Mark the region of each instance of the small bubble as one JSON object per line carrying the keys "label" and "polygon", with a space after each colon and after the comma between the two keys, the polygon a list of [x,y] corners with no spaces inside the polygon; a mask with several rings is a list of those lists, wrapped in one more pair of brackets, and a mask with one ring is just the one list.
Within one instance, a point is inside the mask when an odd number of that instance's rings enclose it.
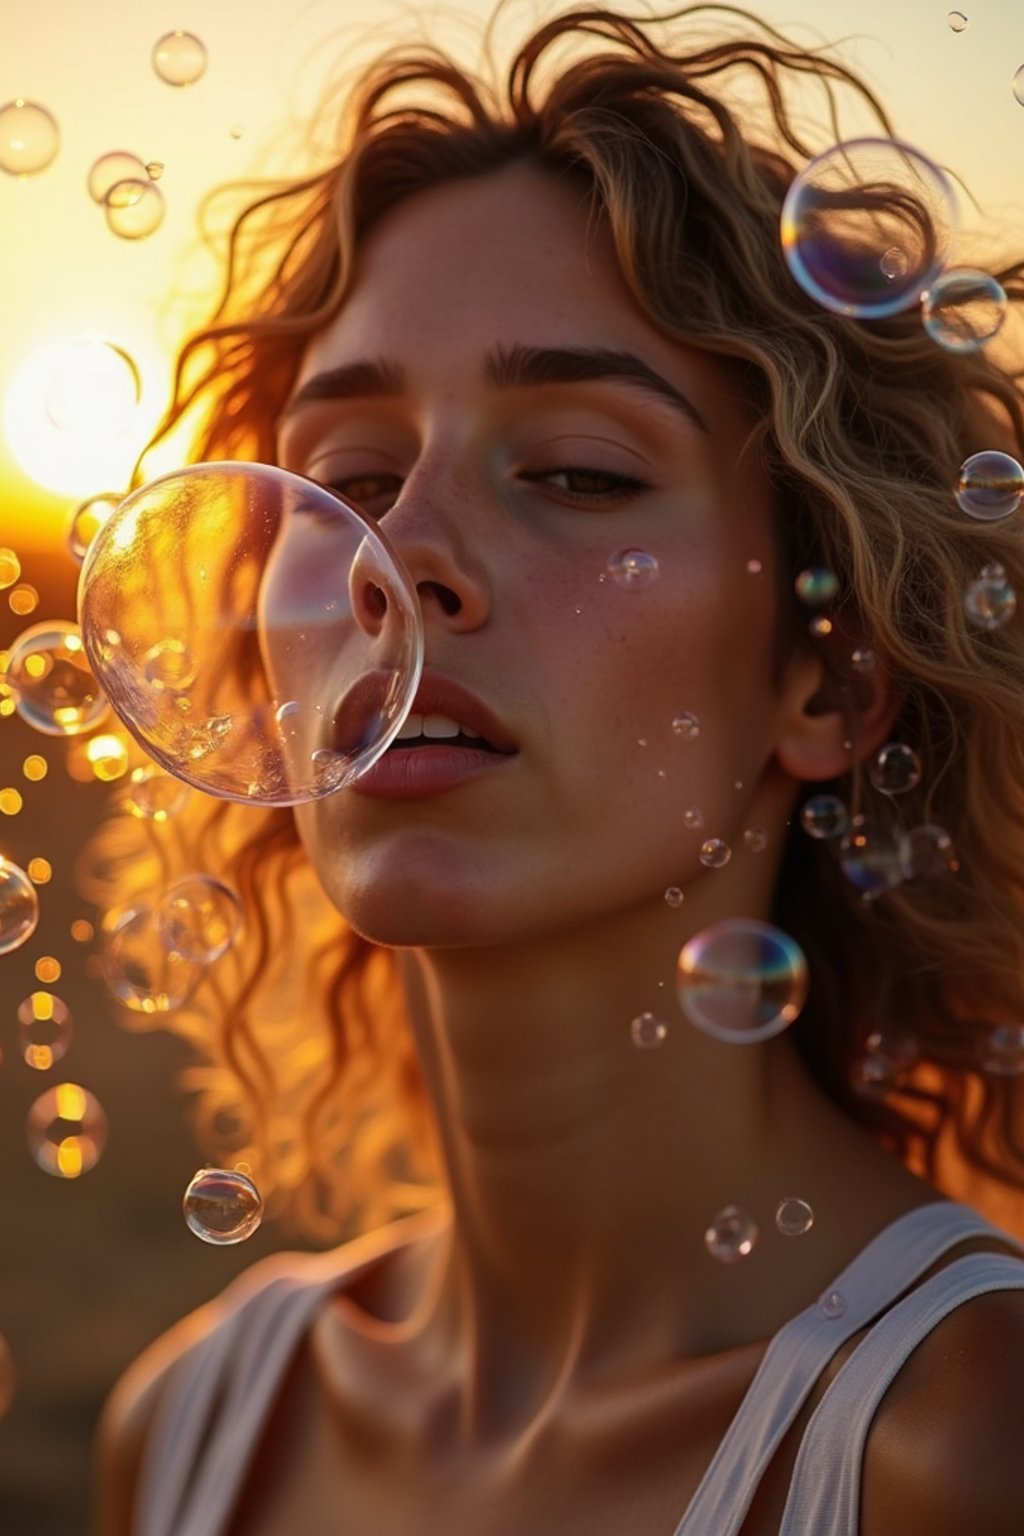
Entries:
{"label": "small bubble", "polygon": [[812,567],[801,571],[796,578],[794,586],[797,597],[805,605],[813,607],[822,607],[833,601],[839,591],[839,580],[835,573],[823,567]]}
{"label": "small bubble", "polygon": [[78,625],[62,621],[47,621],[31,627],[21,634],[10,649],[6,677],[14,691],[18,713],[32,726],[45,734],[60,736],[78,735],[92,729],[106,712],[106,700],[87,664]]}
{"label": "small bubble", "polygon": [[162,36],[153,47],[152,64],[156,75],[167,84],[178,87],[191,85],[201,78],[207,66],[207,49],[197,36],[188,32],[176,30]]}
{"label": "small bubble", "polygon": [[862,815],[857,815],[840,843],[840,866],[847,880],[866,898],[873,898],[893,889],[903,881],[904,845],[903,835],[872,822]]}
{"label": "small bubble", "polygon": [[951,837],[947,831],[937,824],[928,823],[914,828],[907,833],[901,844],[901,861],[905,879],[934,879],[944,874],[957,872],[960,868]]}
{"label": "small bubble", "polygon": [[182,1006],[204,974],[202,966],[168,947],[157,925],[154,910],[146,904],[139,904],[120,915],[108,936],[103,957],[103,979],[114,996],[134,1012],[146,1015],[162,1014]]}
{"label": "small bubble", "polygon": [[669,886],[664,893],[664,899],[666,904],[673,909],[678,909],[682,904],[684,900],[684,893],[678,886]]}
{"label": "small bubble", "polygon": [[241,139],[244,133],[244,127],[239,124],[233,124],[229,129],[229,135],[233,140],[237,140]]}
{"label": "small bubble", "polygon": [[909,1069],[920,1059],[920,1049],[916,1036],[906,1027],[891,1026],[885,1032],[875,1031],[866,1037],[862,1055],[852,1064],[851,1080],[854,1087],[859,1093],[874,1094],[899,1087],[906,1080]]}
{"label": "small bubble", "polygon": [[948,269],[939,275],[921,299],[923,324],[928,336],[947,351],[960,354],[975,352],[994,338],[1003,326],[1008,311],[1007,296],[999,282],[989,274],[974,268]]}
{"label": "small bubble", "polygon": [[1009,455],[995,450],[986,450],[969,456],[961,465],[954,493],[958,506],[968,515],[977,520],[988,522],[1001,520],[1015,512],[1024,496],[1024,469],[1016,459]]}
{"label": "small bubble", "polygon": [[112,782],[126,774],[128,763],[128,750],[126,741],[121,737],[112,733],[91,737],[86,746],[86,758],[89,763],[94,777],[101,782]]}
{"label": "small bubble", "polygon": [[1013,96],[1019,104],[1024,105],[1024,63],[1016,71],[1013,77],[1011,88]]}
{"label": "small bubble", "polygon": [[693,740],[699,736],[700,728],[698,717],[694,713],[687,711],[675,716],[672,720],[672,729],[674,733],[684,739]]}
{"label": "small bubble", "polygon": [[820,1296],[818,1302],[819,1308],[826,1318],[835,1320],[843,1316],[847,1309],[847,1302],[842,1293],[835,1289],[829,1289]]}
{"label": "small bubble", "polygon": [[684,826],[690,830],[702,830],[704,823],[703,814],[699,807],[691,807],[684,811],[683,816]]}
{"label": "small bubble", "polygon": [[87,179],[87,187],[90,197],[98,204],[104,204],[110,191],[120,182],[145,179],[146,168],[138,156],[126,151],[112,151],[101,156],[92,164]]}
{"label": "small bubble", "polygon": [[677,993],[682,1010],[692,1022],[710,1036],[725,1043],[755,1043],[778,1034],[798,1018],[807,995],[808,979],[806,958],[797,942],[773,925],[752,919],[726,919],[692,936],[679,953],[677,964]]}
{"label": "small bubble", "polygon": [[262,1219],[263,1201],[253,1181],[239,1170],[206,1168],[197,1171],[190,1182],[183,1198],[183,1210],[188,1228],[204,1242],[220,1246],[234,1244],[250,1238],[259,1227]]}
{"label": "small bubble", "polygon": [[119,505],[121,498],[113,493],[102,493],[79,504],[73,511],[66,535],[66,541],[69,552],[76,563],[81,564],[93,539]]}
{"label": "small bubble", "polygon": [[650,585],[658,576],[658,562],[654,555],[644,549],[626,549],[620,551],[609,559],[608,570],[618,585],[630,589],[639,589]]}
{"label": "small bubble", "polygon": [[980,1044],[979,1056],[983,1070],[998,1076],[1009,1076],[1024,1073],[1024,1025],[998,1025],[988,1032]]}
{"label": "small bubble", "polygon": [[35,975],[37,979],[47,984],[53,983],[59,979],[62,973],[61,963],[54,956],[42,956],[36,962],[34,969]]}
{"label": "small bubble", "polygon": [[144,677],[156,689],[178,690],[187,688],[195,681],[197,668],[188,646],[181,639],[162,639],[144,653]]}
{"label": "small bubble", "polygon": [[897,247],[890,247],[885,251],[880,259],[880,267],[884,276],[890,280],[894,280],[905,276],[909,265],[906,254]]}
{"label": "small bubble", "polygon": [[798,1197],[784,1197],[777,1206],[775,1220],[778,1231],[785,1236],[794,1237],[806,1234],[813,1227],[814,1213],[808,1202]]}
{"label": "small bubble", "polygon": [[972,625],[991,632],[1005,625],[1014,615],[1017,603],[1016,594],[1001,565],[993,563],[985,566],[976,579],[969,584],[964,593],[963,604],[965,616]]}
{"label": "small bubble", "polygon": [[161,824],[180,811],[188,801],[190,791],[188,786],[155,765],[146,765],[135,768],[130,775],[129,786],[123,802],[124,809],[137,818],[149,820]]}
{"label": "small bubble", "polygon": [[10,816],[20,814],[24,803],[23,798],[19,791],[11,787],[0,790],[0,813]]}
{"label": "small bubble", "polygon": [[125,180],[115,184],[104,201],[107,225],[113,233],[124,239],[133,240],[145,238],[155,232],[163,221],[165,210],[164,198],[156,184],[148,179],[142,180]]}
{"label": "small bubble", "polygon": [[35,1070],[46,1071],[66,1054],[71,1042],[73,1029],[71,1012],[62,999],[47,991],[36,991],[22,1001],[17,1011],[21,1052],[26,1064]]}
{"label": "small bubble", "polygon": [[725,866],[731,858],[731,849],[728,843],[719,838],[708,838],[702,845],[699,856],[701,862],[705,867],[717,869]]}
{"label": "small bubble", "polygon": [[147,175],[151,181],[156,181],[160,179],[165,169],[163,162],[156,160],[151,160],[145,164],[145,170]]}
{"label": "small bubble", "polygon": [[648,743],[648,739],[643,737],[638,739],[638,746],[642,748],[647,747]]}
{"label": "small bubble", "polygon": [[26,1131],[29,1147],[38,1166],[55,1177],[73,1179],[91,1170],[102,1156],[107,1137],[107,1117],[99,1102],[91,1092],[74,1083],[63,1083],[46,1091],[35,1100],[28,1113]]}
{"label": "small bubble", "polygon": [[950,30],[956,33],[961,33],[968,27],[968,18],[963,12],[952,10],[947,13],[947,22]]}
{"label": "small bubble", "polygon": [[30,754],[23,762],[22,769],[24,776],[31,781],[36,782],[45,778],[48,772],[48,764],[45,758],[37,754]]}
{"label": "small bubble", "polygon": [[851,656],[851,664],[854,670],[862,674],[867,674],[874,670],[876,663],[875,653],[868,647],[859,647],[854,649]]}
{"label": "small bubble", "polygon": [[71,936],[77,943],[90,943],[94,936],[93,924],[85,919],[77,919],[72,922],[70,929]]}
{"label": "small bubble", "polygon": [[869,778],[876,789],[889,795],[896,795],[908,792],[920,783],[922,772],[921,762],[916,752],[907,743],[891,742],[882,747],[868,765]]}
{"label": "small bubble", "polygon": [[39,899],[35,888],[25,871],[4,856],[0,854],[0,954],[6,954],[18,948],[28,940],[36,929],[39,919]]}
{"label": "small bubble", "polygon": [[34,857],[28,863],[27,872],[34,885],[41,885],[49,883],[52,877],[52,867],[47,859],[40,857]]}
{"label": "small bubble", "polygon": [[0,107],[0,169],[12,175],[20,177],[41,172],[52,163],[60,147],[60,131],[54,116],[43,106],[19,97]]}
{"label": "small bubble", "polygon": [[763,568],[761,560],[755,559],[747,560],[746,569],[748,574],[755,575],[761,574]]}
{"label": "small bubble", "polygon": [[13,586],[19,579],[21,575],[21,566],[19,558],[14,550],[3,546],[0,550],[0,590]]}
{"label": "small bubble", "polygon": [[820,639],[825,638],[832,633],[833,629],[832,621],[827,616],[818,614],[812,618],[808,626],[809,634],[814,638]]}
{"label": "small bubble", "polygon": [[21,583],[9,593],[8,602],[9,606],[14,613],[20,616],[24,616],[34,611],[39,601],[39,594],[36,588],[28,583]]}
{"label": "small bubble", "polygon": [[668,1025],[650,1012],[643,1012],[633,1019],[630,1027],[632,1042],[638,1049],[652,1049],[662,1044],[668,1033]]}
{"label": "small bubble", "polygon": [[188,960],[207,965],[220,958],[236,941],[242,928],[242,909],[238,896],[229,885],[211,876],[191,875],[177,882],[165,895],[156,907],[157,926],[165,945]]}
{"label": "small bubble", "polygon": [[279,723],[297,714],[301,707],[299,701],[293,700],[289,700],[279,705],[275,711],[274,716],[275,720]]}
{"label": "small bubble", "polygon": [[722,1263],[732,1263],[751,1255],[758,1238],[758,1228],[752,1217],[733,1203],[718,1212],[705,1233],[705,1245],[710,1256]]}
{"label": "small bubble", "polygon": [[743,834],[743,843],[745,848],[752,853],[760,853],[764,851],[767,845],[767,833],[761,828],[753,827],[745,830]]}

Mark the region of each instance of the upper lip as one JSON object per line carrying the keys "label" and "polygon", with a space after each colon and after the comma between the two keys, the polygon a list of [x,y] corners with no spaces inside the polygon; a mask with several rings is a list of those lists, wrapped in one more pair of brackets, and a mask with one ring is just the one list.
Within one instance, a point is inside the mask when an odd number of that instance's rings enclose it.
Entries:
{"label": "upper lip", "polygon": [[[445,715],[479,735],[499,752],[510,753],[517,751],[517,744],[496,714],[471,691],[453,679],[425,669],[408,713]],[[361,736],[365,727],[380,710],[380,704],[389,680],[384,674],[366,674],[345,694],[334,715],[334,746],[348,751],[354,739]]]}

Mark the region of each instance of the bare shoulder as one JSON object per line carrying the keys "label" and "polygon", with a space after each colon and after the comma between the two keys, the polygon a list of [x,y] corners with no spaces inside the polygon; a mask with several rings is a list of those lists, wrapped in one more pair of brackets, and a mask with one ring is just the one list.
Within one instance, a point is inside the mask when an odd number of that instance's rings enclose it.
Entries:
{"label": "bare shoulder", "polygon": [[1006,1290],[980,1295],[956,1308],[917,1347],[894,1379],[873,1421],[865,1454],[861,1514],[861,1536],[889,1536],[896,1530],[907,1536],[963,1536],[1021,1536],[1024,1517],[1024,1290]]}
{"label": "bare shoulder", "polygon": [[221,1293],[181,1319],[145,1349],[123,1372],[107,1397],[97,1425],[94,1444],[94,1536],[130,1536],[143,1452],[169,1383],[175,1373],[229,1316],[283,1275],[294,1276],[305,1256],[280,1254],[261,1259],[235,1279]]}

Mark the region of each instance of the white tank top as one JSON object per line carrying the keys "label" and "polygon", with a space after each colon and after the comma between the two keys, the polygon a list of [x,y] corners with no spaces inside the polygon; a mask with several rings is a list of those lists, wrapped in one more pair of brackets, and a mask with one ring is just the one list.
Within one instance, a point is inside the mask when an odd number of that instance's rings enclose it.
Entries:
{"label": "white tank top", "polygon": [[[857,1536],[862,1456],[870,1423],[884,1392],[916,1346],[954,1308],[987,1291],[1024,1289],[1024,1246],[959,1202],[940,1200],[904,1213],[875,1236],[822,1294],[829,1301],[812,1305],[785,1324],[771,1339],[753,1380],[673,1536],[737,1536],[766,1468],[829,1360],[848,1339],[877,1319],[834,1377],[809,1421],[798,1452],[779,1536]],[[352,1261],[349,1249],[318,1255],[287,1254],[262,1262],[230,1284],[217,1300],[224,1314],[210,1333],[172,1368],[145,1448],[136,1505],[136,1536],[223,1536],[281,1383],[304,1334],[329,1296],[373,1260]],[[1022,1257],[980,1252],[957,1259],[894,1305],[893,1301],[946,1252],[965,1239],[982,1237],[1015,1246]]]}

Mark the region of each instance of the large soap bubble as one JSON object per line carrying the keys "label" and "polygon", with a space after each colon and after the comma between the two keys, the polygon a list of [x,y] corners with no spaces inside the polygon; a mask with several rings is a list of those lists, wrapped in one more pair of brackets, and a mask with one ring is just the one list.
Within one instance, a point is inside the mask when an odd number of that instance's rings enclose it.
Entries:
{"label": "large soap bubble", "polygon": [[412,704],[423,666],[422,618],[414,585],[375,522],[313,481],[271,465],[209,462],[157,478],[125,498],[92,540],[79,580],[79,616],[86,649],[97,679],[125,726],[160,765],[201,791],[245,803],[289,805],[315,800],[347,786],[377,761],[397,734]]}
{"label": "large soap bubble", "polygon": [[959,219],[952,184],[940,169],[913,147],[896,139],[864,138],[837,144],[810,162],[789,188],[781,214],[782,251],[794,277],[808,295],[835,313],[864,318],[884,317],[913,306],[945,266]]}

